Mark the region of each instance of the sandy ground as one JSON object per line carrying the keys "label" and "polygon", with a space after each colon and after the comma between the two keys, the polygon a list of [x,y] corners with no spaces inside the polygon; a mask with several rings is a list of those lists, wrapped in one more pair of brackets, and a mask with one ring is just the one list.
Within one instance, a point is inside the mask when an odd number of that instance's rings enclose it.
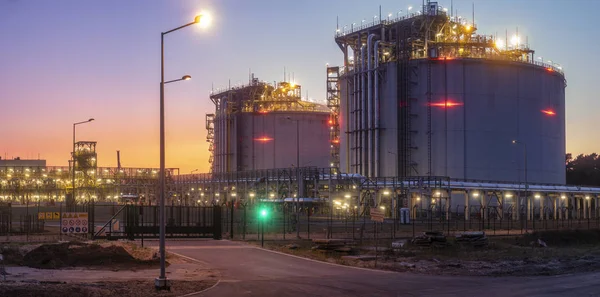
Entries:
{"label": "sandy ground", "polygon": [[[159,267],[155,259],[155,249],[141,248],[130,243],[112,242],[102,242],[100,246],[107,247],[119,246],[128,251],[134,258],[145,261],[151,261],[150,264],[111,264],[89,267],[70,267],[59,269],[41,269],[15,265],[5,266],[6,276],[0,275],[0,296],[17,296],[21,297],[32,296],[62,297],[95,296],[178,296],[200,291],[210,287],[218,281],[218,272],[214,271],[200,263],[190,261],[174,255],[168,255],[167,277],[171,282],[171,290],[157,292],[154,288],[154,280],[159,274]],[[29,252],[41,245],[24,245],[18,248],[24,253]]]}

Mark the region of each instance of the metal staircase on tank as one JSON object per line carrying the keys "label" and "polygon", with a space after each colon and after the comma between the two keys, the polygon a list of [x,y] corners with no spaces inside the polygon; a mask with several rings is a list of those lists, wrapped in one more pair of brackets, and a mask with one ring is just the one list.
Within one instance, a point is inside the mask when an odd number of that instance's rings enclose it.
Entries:
{"label": "metal staircase on tank", "polygon": [[331,113],[329,121],[330,131],[330,164],[335,173],[339,172],[340,160],[339,156],[340,150],[340,132],[339,119],[340,97],[340,86],[339,75],[340,77],[339,67],[327,67],[327,106],[331,109]]}
{"label": "metal staircase on tank", "polygon": [[209,155],[210,171],[208,172],[214,172],[214,124],[215,114],[206,114],[206,123],[205,127],[207,131],[206,141],[209,143],[209,149],[210,157]]}

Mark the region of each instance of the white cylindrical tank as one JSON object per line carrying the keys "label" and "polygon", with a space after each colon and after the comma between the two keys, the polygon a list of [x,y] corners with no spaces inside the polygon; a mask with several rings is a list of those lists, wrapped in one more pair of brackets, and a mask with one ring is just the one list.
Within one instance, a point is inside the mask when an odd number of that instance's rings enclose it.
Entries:
{"label": "white cylindrical tank", "polygon": [[[446,59],[417,59],[409,61],[410,85],[410,116],[402,118],[400,111],[400,86],[397,61],[384,64],[386,76],[379,85],[381,97],[381,151],[380,176],[394,176],[396,171],[396,158],[400,158],[409,150],[410,155],[408,176],[447,176],[451,178],[498,181],[540,183],[565,184],[565,77],[555,70],[525,62],[470,58]],[[410,123],[410,145],[405,148],[400,142],[402,126]]]}

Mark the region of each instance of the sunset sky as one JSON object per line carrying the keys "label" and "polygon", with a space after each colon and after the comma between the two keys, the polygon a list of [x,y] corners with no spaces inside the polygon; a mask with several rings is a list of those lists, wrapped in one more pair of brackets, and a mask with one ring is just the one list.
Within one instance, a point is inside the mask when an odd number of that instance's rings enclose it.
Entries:
{"label": "sunset sky", "polygon": [[[300,1],[276,0],[188,0],[115,0],[93,1],[69,0],[52,1],[32,0],[0,0],[0,156],[47,159],[49,165],[67,165],[72,144],[72,124],[93,117],[95,122],[77,126],[77,140],[97,140],[99,166],[116,166],[116,150],[121,150],[121,164],[126,167],[158,167],[158,139],[160,63],[160,33],[190,22],[200,11],[211,11],[213,23],[210,28],[189,27],[166,36],[165,57],[165,80],[171,80],[189,73],[193,80],[166,85],[167,167],[179,167],[184,174],[196,169],[205,173],[209,168],[204,115],[214,108],[208,97],[211,88],[247,82],[249,69],[259,78],[267,81],[282,80],[284,65],[313,100],[325,102],[325,64],[340,65],[342,56],[333,38],[337,15],[341,26],[373,20],[382,5],[382,14],[406,12],[408,5],[416,8],[422,1],[372,0],[304,0]],[[600,101],[595,90],[600,72],[600,61],[593,50],[600,48],[596,30],[591,24],[600,10],[600,1],[488,0],[454,0],[459,15],[471,18],[471,6],[475,1],[475,18],[479,33],[504,36],[505,29],[511,34],[518,30],[540,57],[560,63],[567,75],[567,151],[573,154],[599,152],[598,135],[590,132],[596,124]],[[451,6],[448,0],[438,2],[444,6]]]}

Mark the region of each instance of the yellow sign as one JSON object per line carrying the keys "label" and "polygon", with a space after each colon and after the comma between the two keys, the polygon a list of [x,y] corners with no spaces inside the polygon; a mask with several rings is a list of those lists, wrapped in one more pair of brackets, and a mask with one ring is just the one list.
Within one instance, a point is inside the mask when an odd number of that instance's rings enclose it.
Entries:
{"label": "yellow sign", "polygon": [[38,212],[38,220],[44,220],[45,218],[45,213],[43,212]]}
{"label": "yellow sign", "polygon": [[60,218],[60,213],[58,212],[54,212],[53,215],[53,219],[55,220],[59,220]]}
{"label": "yellow sign", "polygon": [[83,212],[81,213],[70,212],[66,212],[64,213],[63,214],[63,219],[67,218],[68,219],[72,218],[76,219],[79,218],[83,218],[87,219],[88,217],[88,213]]}
{"label": "yellow sign", "polygon": [[51,212],[46,212],[45,216],[46,220],[52,220],[53,216],[53,213]]}

